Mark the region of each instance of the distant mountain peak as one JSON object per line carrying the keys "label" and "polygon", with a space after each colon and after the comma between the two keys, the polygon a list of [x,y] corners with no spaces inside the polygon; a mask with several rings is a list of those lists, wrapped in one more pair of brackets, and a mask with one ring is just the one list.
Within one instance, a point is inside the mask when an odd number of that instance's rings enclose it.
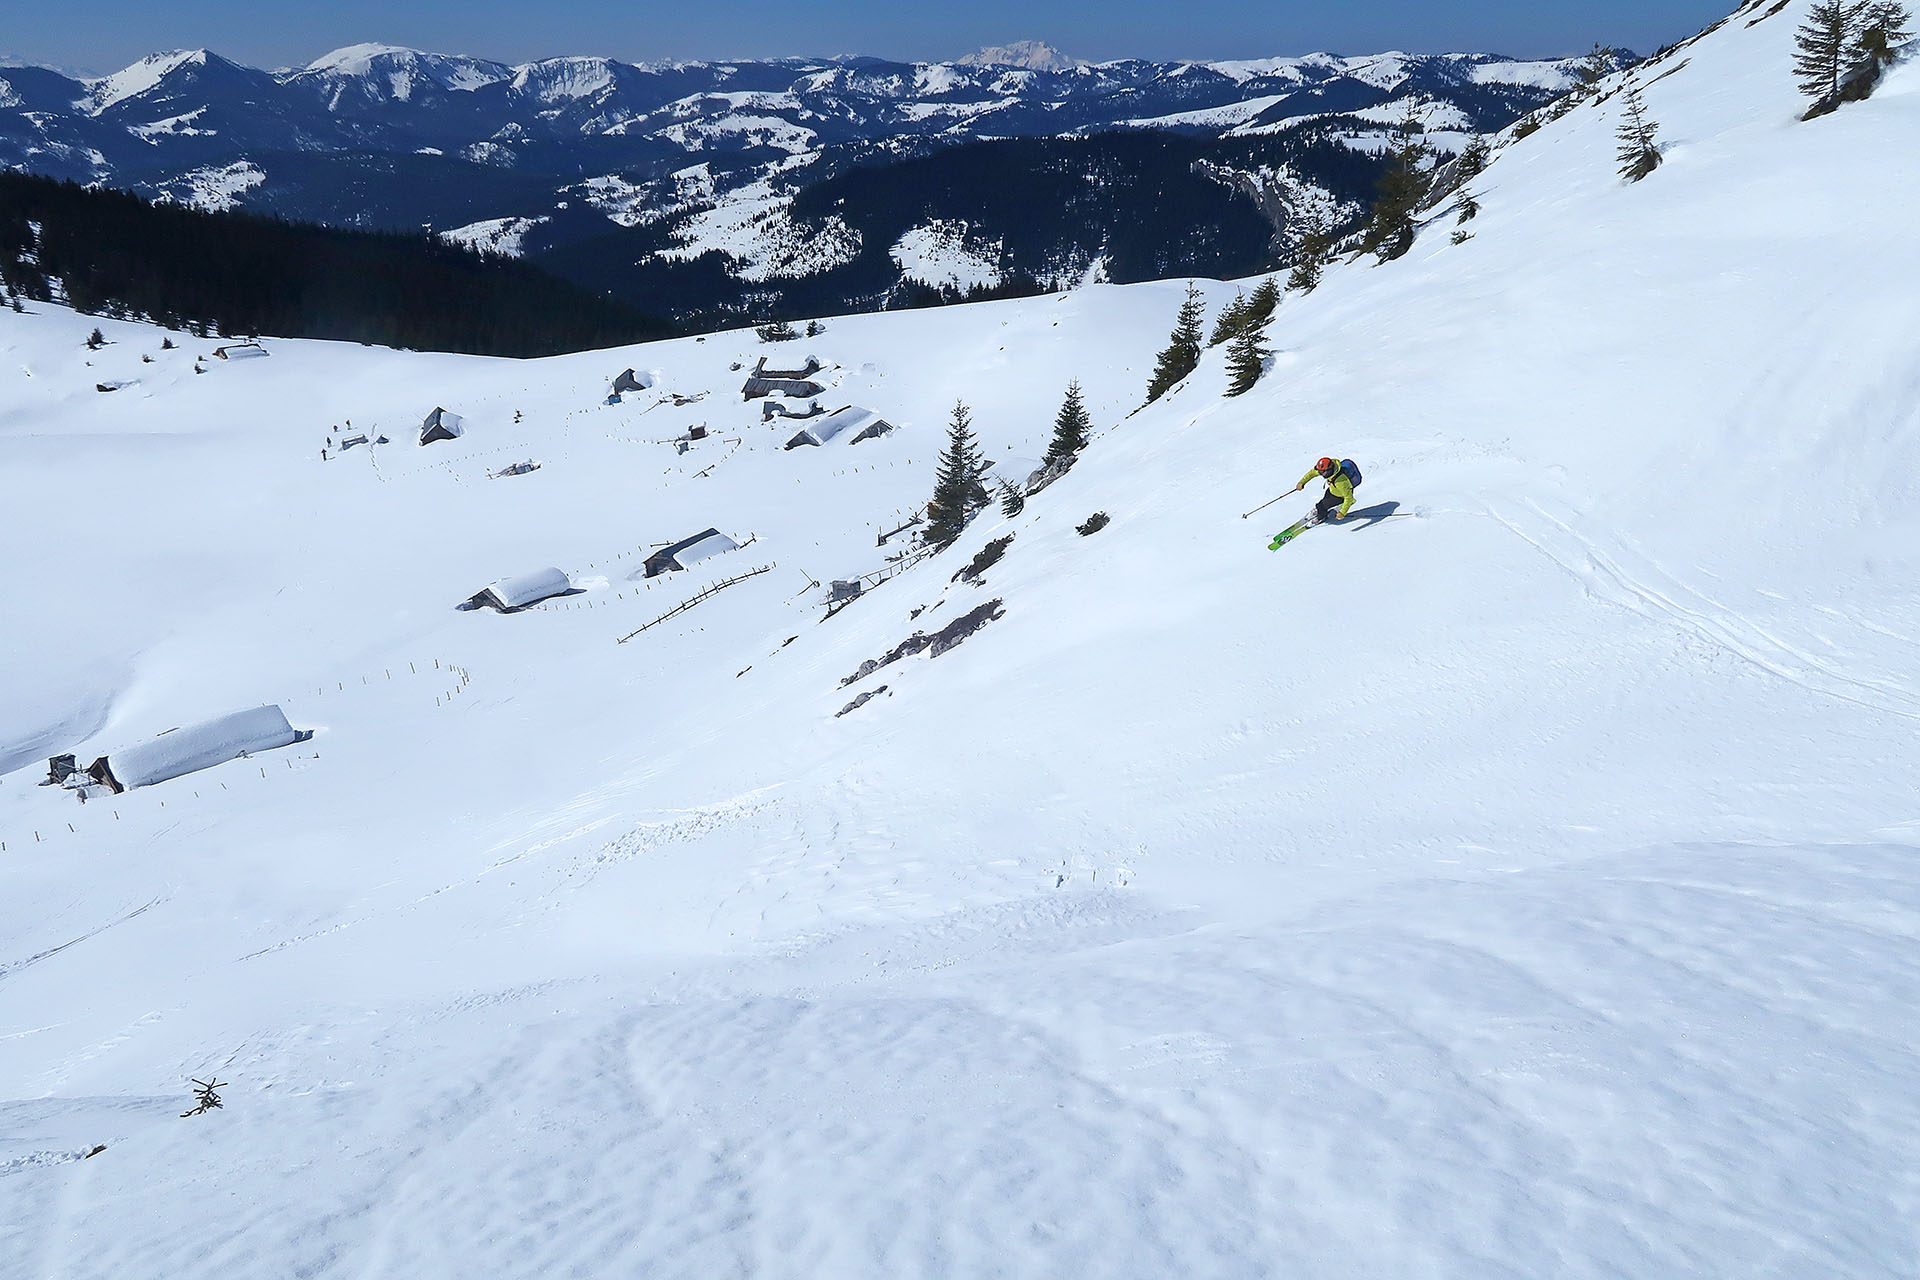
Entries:
{"label": "distant mountain peak", "polygon": [[334,71],[353,73],[365,71],[375,58],[387,55],[427,56],[418,50],[375,42],[366,42],[336,49],[308,63],[303,69],[307,71]]}
{"label": "distant mountain peak", "polygon": [[1008,45],[984,47],[975,53],[956,60],[956,65],[979,67],[1004,67],[1036,71],[1071,71],[1080,64],[1044,42],[1035,40],[1023,40]]}

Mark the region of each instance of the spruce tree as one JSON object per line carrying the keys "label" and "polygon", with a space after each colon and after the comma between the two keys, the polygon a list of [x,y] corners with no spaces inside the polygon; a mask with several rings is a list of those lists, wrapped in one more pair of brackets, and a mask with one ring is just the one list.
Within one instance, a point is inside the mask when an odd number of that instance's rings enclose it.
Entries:
{"label": "spruce tree", "polygon": [[964,402],[956,402],[950,423],[949,440],[938,465],[934,490],[926,509],[927,527],[923,535],[923,542],[937,550],[943,550],[957,538],[980,503],[982,461],[971,428],[969,412]]}
{"label": "spruce tree", "polygon": [[1330,259],[1335,242],[1334,238],[1322,220],[1315,218],[1308,222],[1295,247],[1294,261],[1286,286],[1290,290],[1311,292],[1319,285],[1326,262]]}
{"label": "spruce tree", "polygon": [[1223,308],[1208,341],[1208,347],[1217,346],[1237,336],[1244,322],[1247,304],[1244,294],[1237,292],[1235,298]]}
{"label": "spruce tree", "polygon": [[1263,375],[1265,358],[1273,353],[1264,346],[1265,326],[1264,322],[1247,326],[1229,345],[1227,360],[1231,381],[1225,395],[1238,396],[1251,389]]}
{"label": "spruce tree", "polygon": [[1428,192],[1428,177],[1423,167],[1428,150],[1421,136],[1422,129],[1410,103],[1407,112],[1398,128],[1388,170],[1379,180],[1372,217],[1363,242],[1363,248],[1385,262],[1401,256],[1411,248],[1415,237],[1415,216]]}
{"label": "spruce tree", "polygon": [[1491,145],[1484,135],[1476,135],[1454,162],[1455,186],[1463,185],[1484,171],[1491,158]]}
{"label": "spruce tree", "polygon": [[1198,288],[1191,285],[1179,310],[1169,344],[1158,356],[1156,368],[1147,390],[1147,403],[1151,403],[1192,372],[1198,365],[1202,350],[1202,322],[1203,306]]}
{"label": "spruce tree", "polygon": [[1061,459],[1074,457],[1086,447],[1092,426],[1090,417],[1084,405],[1081,387],[1077,380],[1070,383],[1055,421],[1053,436],[1043,461],[1044,465],[1050,466]]}
{"label": "spruce tree", "polygon": [[1009,519],[1019,516],[1024,510],[1025,496],[1020,487],[1006,480],[1000,480],[998,484],[1002,514]]}
{"label": "spruce tree", "polygon": [[1271,276],[1256,287],[1246,304],[1244,328],[1264,326],[1272,316],[1280,301],[1280,290],[1276,281]]}
{"label": "spruce tree", "polygon": [[1589,54],[1585,56],[1574,71],[1582,92],[1591,91],[1612,70],[1615,51],[1612,47],[1600,45],[1596,42]]}
{"label": "spruce tree", "polygon": [[1637,182],[1652,173],[1662,161],[1655,142],[1657,127],[1647,115],[1636,85],[1630,85],[1626,97],[1625,115],[1617,131],[1618,149],[1618,168],[1621,178],[1630,183]]}
{"label": "spruce tree", "polygon": [[1912,32],[1907,28],[1913,17],[1905,5],[1892,0],[1866,4],[1861,12],[1847,52],[1848,70],[1839,95],[1844,100],[1860,100],[1868,97],[1896,56],[1892,49],[1910,38]]}
{"label": "spruce tree", "polygon": [[1820,114],[1834,105],[1849,68],[1849,53],[1857,23],[1865,9],[1865,4],[1843,0],[1816,0],[1796,36],[1797,56],[1794,63],[1794,71],[1803,93],[1815,101],[1808,116]]}
{"label": "spruce tree", "polygon": [[96,350],[106,341],[100,328],[95,327],[86,340],[85,344],[89,350]]}

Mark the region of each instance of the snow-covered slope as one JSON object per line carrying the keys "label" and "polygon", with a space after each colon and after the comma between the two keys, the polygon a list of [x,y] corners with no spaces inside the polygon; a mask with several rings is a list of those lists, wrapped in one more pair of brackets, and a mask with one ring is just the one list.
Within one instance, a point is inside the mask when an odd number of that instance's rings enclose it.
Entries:
{"label": "snow-covered slope", "polygon": [[[1920,64],[1902,65],[1873,100],[1802,125],[1786,68],[1798,5],[1745,13],[1647,74],[1667,163],[1631,188],[1612,177],[1616,100],[1584,106],[1502,152],[1474,189],[1484,209],[1458,246],[1438,224],[1397,264],[1341,266],[1277,312],[1274,367],[1248,396],[1225,400],[1220,351],[1163,401],[1129,417],[1184,286],[1093,287],[1054,298],[835,320],[807,342],[763,347],[749,332],[522,364],[270,340],[270,357],[193,365],[146,327],[42,312],[1,318],[0,458],[10,481],[0,672],[0,1275],[1903,1275],[1913,1271],[1920,901],[1915,772],[1920,300],[1906,214],[1920,181],[1890,160],[1920,136]],[[924,499],[951,402],[968,401],[988,456],[1037,457],[1066,380],[1083,383],[1101,434],[1065,479],[831,616],[815,583],[882,568],[907,535],[874,545]],[[31,783],[55,751],[91,760],[168,728],[271,702],[313,740],[87,805]],[[761,354],[899,425],[888,437],[792,450],[738,390]],[[1329,451],[1363,464],[1362,519],[1265,550],[1306,497],[1240,519]],[[512,615],[452,609],[487,583],[555,564],[579,590]],[[996,600],[1001,614],[948,653],[908,656],[842,688],[863,662]],[[634,578],[647,554],[712,526],[746,545],[680,573]],[[436,404],[466,416],[464,436],[422,447],[411,433]],[[948,580],[988,539],[1015,537],[980,587]],[[191,1077],[226,1081],[224,1109],[185,1118]],[[653,385],[605,405],[608,381],[631,365]],[[766,567],[673,618],[639,631],[708,586]],[[319,457],[347,426],[392,440]]]}

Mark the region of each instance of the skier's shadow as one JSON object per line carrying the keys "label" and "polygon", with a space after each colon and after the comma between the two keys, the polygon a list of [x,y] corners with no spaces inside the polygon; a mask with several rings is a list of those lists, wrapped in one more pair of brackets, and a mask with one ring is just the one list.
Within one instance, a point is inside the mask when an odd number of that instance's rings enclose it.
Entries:
{"label": "skier's shadow", "polygon": [[1357,521],[1364,521],[1358,528],[1371,527],[1395,515],[1401,505],[1396,501],[1388,501],[1363,509],[1351,510],[1343,522],[1350,525]]}

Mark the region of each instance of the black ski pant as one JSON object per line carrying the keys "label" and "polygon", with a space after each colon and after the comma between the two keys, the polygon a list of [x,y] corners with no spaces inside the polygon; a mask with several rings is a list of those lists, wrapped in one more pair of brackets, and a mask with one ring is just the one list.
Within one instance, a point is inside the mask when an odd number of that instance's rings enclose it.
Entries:
{"label": "black ski pant", "polygon": [[1330,487],[1315,506],[1315,513],[1318,518],[1323,521],[1330,519],[1343,500]]}

